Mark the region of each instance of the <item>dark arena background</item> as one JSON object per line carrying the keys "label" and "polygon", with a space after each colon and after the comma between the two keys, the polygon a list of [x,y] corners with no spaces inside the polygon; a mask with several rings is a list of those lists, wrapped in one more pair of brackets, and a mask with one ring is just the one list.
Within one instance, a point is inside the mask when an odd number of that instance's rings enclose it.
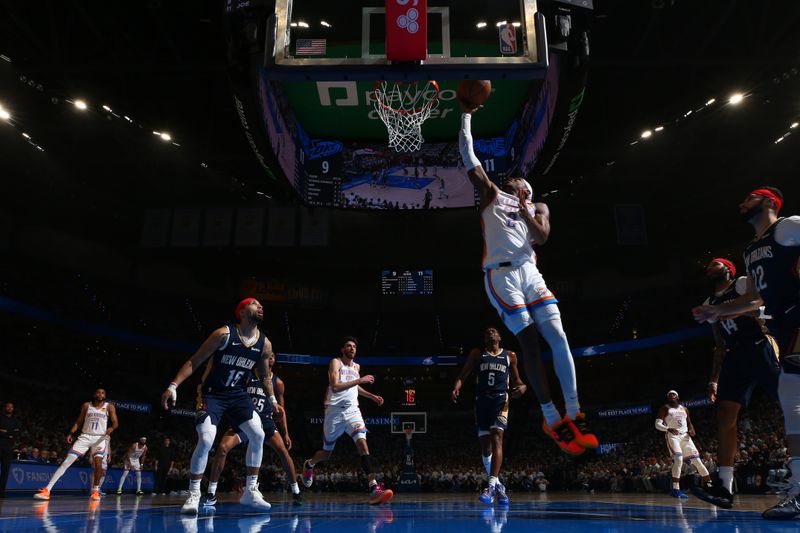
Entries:
{"label": "dark arena background", "polygon": [[[766,521],[760,513],[794,495],[782,407],[759,385],[738,418],[732,509],[718,508],[691,493],[705,482],[685,460],[678,490],[689,497],[672,497],[672,456],[654,422],[671,388],[690,411],[702,463],[719,484],[718,405],[707,394],[715,346],[711,326],[693,321],[692,310],[714,292],[705,272],[712,258],[728,258],[746,276],[742,254],[754,231],[740,216],[739,205],[751,191],[767,184],[783,191],[782,217],[799,213],[800,3],[793,1],[691,0],[364,0],[340,3],[317,0],[152,0],[133,2],[7,0],[0,4],[0,299],[2,342],[0,364],[1,531],[91,532],[426,531],[796,531],[798,520]],[[328,367],[347,335],[356,337],[361,376],[375,376],[362,388],[383,398],[382,405],[361,397],[373,476],[395,497],[373,506],[365,467],[351,439],[343,436],[296,501],[277,455],[266,444],[257,482],[269,511],[239,504],[247,485],[245,445],[230,451],[216,491],[218,504],[186,513],[202,367],[177,387],[177,403],[166,411],[160,401],[177,372],[217,327],[235,324],[234,307],[245,297],[264,305],[259,330],[271,341],[284,394],[291,458],[300,477],[306,460],[322,447]],[[582,410],[600,445],[575,456],[564,454],[547,434],[518,339],[506,327],[485,292],[479,198],[459,154],[459,80],[492,79],[493,93],[472,119],[473,151],[493,184],[523,176],[550,211],[551,238],[535,248],[538,267],[557,299],[576,369]],[[466,379],[457,403],[450,398],[459,371],[490,325],[499,329],[502,346],[517,353],[527,393],[509,402],[500,476],[510,503],[479,501],[488,485],[475,420],[475,374]],[[100,500],[93,500],[90,454],[76,460],[53,487],[49,501],[33,498],[70,454],[66,434],[100,387],[118,416]],[[389,146],[375,80],[423,85],[436,78],[439,87],[420,96],[433,104],[421,148],[406,153]],[[425,59],[396,60],[389,10],[403,8],[401,30],[415,36],[413,8],[427,11]],[[132,443],[147,437],[139,495],[133,471],[118,490]],[[559,413],[565,409],[548,343],[540,339],[544,369]],[[200,485],[207,493],[210,461]],[[229,422],[223,419],[212,454]]]}

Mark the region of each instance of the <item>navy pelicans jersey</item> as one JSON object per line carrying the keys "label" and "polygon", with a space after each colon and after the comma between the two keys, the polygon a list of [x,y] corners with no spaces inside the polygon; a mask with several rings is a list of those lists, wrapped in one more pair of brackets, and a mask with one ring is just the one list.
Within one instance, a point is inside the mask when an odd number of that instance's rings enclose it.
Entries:
{"label": "navy pelicans jersey", "polygon": [[[261,380],[252,373],[247,383],[247,392],[250,396],[253,402],[254,409],[263,420],[267,419],[272,417],[272,403],[263,388]],[[273,372],[271,380],[274,392],[277,388],[277,376]]]}
{"label": "navy pelicans jersey", "polygon": [[503,349],[498,355],[492,355],[484,351],[480,357],[478,371],[476,379],[476,395],[480,396],[485,395],[498,395],[505,394],[508,388],[509,374],[509,359],[507,350]]}
{"label": "navy pelicans jersey", "polygon": [[[765,337],[763,326],[763,322],[758,318],[750,316],[741,316],[731,319],[723,319],[719,320],[720,328],[726,344],[729,348],[742,344],[758,340]],[[719,305],[730,301],[745,293],[746,291],[747,278],[743,276],[737,279],[724,291],[719,295],[713,295],[708,298],[706,303],[712,305]]]}
{"label": "navy pelicans jersey", "polygon": [[799,276],[800,262],[800,247],[779,245],[775,239],[775,230],[783,219],[781,218],[767,230],[760,239],[755,239],[745,248],[744,261],[748,272],[752,278],[756,289],[764,302],[766,314],[771,315],[776,318],[800,302],[800,280]]}
{"label": "navy pelicans jersey", "polygon": [[211,358],[208,363],[202,379],[201,389],[203,393],[217,393],[237,390],[245,391],[250,376],[256,364],[261,359],[265,338],[258,329],[256,335],[248,344],[242,339],[236,325],[228,325],[229,335],[228,340]]}

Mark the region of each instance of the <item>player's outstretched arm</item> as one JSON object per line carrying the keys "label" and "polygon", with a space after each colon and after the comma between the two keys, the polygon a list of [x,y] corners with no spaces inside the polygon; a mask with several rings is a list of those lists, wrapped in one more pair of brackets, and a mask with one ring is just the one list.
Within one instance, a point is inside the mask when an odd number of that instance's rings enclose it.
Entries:
{"label": "player's outstretched arm", "polygon": [[510,367],[511,386],[512,384],[511,394],[512,398],[519,398],[524,395],[527,389],[526,385],[523,382],[519,374],[517,362],[518,361],[516,353],[512,351],[508,352]]}
{"label": "player's outstretched arm", "polygon": [[478,349],[471,350],[465,363],[455,381],[451,394],[451,400],[456,403],[460,395],[460,391],[466,378],[471,374],[474,367],[480,359],[480,350]]}
{"label": "player's outstretched arm", "polygon": [[750,313],[754,311],[758,311],[763,302],[756,288],[752,277],[748,274],[746,291],[741,295],[725,303],[716,305],[704,305],[698,306],[692,309],[694,319],[698,322],[706,322],[713,323],[722,318]]}
{"label": "player's outstretched arm", "polygon": [[111,426],[107,428],[106,433],[107,436],[118,429],[119,424],[115,406],[112,404],[108,404],[108,415],[111,422]]}
{"label": "player's outstretched arm", "polygon": [[358,394],[371,400],[380,406],[384,403],[384,399],[380,396],[372,393],[368,391],[359,385],[358,388]]}
{"label": "player's outstretched arm", "polygon": [[71,444],[73,440],[73,435],[79,428],[83,426],[85,419],[86,415],[88,412],[89,403],[87,402],[81,406],[81,410],[78,417],[75,422],[71,427],[66,437],[66,443]]}
{"label": "player's outstretched arm", "polygon": [[717,386],[721,370],[721,367],[727,352],[727,347],[724,340],[720,326],[717,322],[712,325],[712,331],[715,344],[713,355],[712,366],[711,372],[708,385],[708,391],[709,399],[712,403],[716,402],[717,392]]}
{"label": "player's outstretched arm", "polygon": [[471,131],[471,116],[478,108],[468,108],[463,102],[459,101],[461,107],[463,111],[462,116],[461,128],[459,132],[459,150],[468,175],[469,180],[478,192],[481,208],[483,208],[494,200],[498,193],[498,188],[490,179],[484,170],[474,153],[473,146],[473,141]]}
{"label": "player's outstretched arm", "polygon": [[162,394],[161,401],[163,409],[169,409],[170,404],[175,405],[177,398],[177,387],[192,375],[194,371],[198,368],[221,347],[229,336],[229,332],[228,327],[224,326],[215,330],[204,342],[192,357],[185,362],[167,388]]}
{"label": "player's outstretched arm", "polygon": [[256,367],[256,375],[261,379],[262,386],[272,405],[273,411],[279,417],[283,415],[283,409],[277,400],[272,382],[272,374],[268,364],[268,359],[273,355],[273,351],[271,342],[266,336],[262,351],[261,358]]}

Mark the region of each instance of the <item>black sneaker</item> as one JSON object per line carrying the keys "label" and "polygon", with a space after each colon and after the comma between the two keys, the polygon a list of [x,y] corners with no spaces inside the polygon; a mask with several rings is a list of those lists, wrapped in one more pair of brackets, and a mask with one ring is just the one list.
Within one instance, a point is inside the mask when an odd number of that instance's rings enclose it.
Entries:
{"label": "black sneaker", "polygon": [[800,517],[800,496],[786,498],[786,499],[774,506],[768,509],[762,513],[762,517],[767,520],[790,520]]}
{"label": "black sneaker", "polygon": [[202,497],[201,501],[201,505],[204,507],[213,507],[217,504],[217,500],[215,494],[210,493],[206,493],[206,495]]}
{"label": "black sneaker", "polygon": [[690,490],[695,497],[719,507],[726,509],[731,509],[733,506],[733,496],[726,488],[715,485],[707,487],[692,487]]}
{"label": "black sneaker", "polygon": [[302,506],[303,504],[303,499],[301,493],[297,492],[299,493],[294,494],[293,492],[292,496],[293,500],[293,505],[296,506]]}

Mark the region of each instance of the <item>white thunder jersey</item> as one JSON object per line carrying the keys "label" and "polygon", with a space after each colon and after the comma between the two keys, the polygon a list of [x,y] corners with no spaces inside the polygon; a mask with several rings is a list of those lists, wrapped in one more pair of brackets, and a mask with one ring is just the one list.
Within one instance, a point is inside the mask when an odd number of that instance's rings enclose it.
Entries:
{"label": "white thunder jersey", "polygon": [[[356,386],[334,393],[329,384],[326,393],[324,405],[345,408],[358,405],[358,387]],[[338,372],[338,379],[339,383],[349,382],[360,378],[359,370],[360,366],[354,362],[349,366],[345,365],[343,360]]]}
{"label": "white thunder jersey", "polygon": [[104,402],[100,407],[94,407],[91,402],[89,404],[82,430],[82,434],[93,435],[104,435],[107,430],[108,410],[107,412],[108,402]]}
{"label": "white thunder jersey", "polygon": [[668,407],[667,414],[665,418],[665,422],[668,428],[677,430],[682,436],[688,432],[687,417],[687,412],[683,406],[679,405],[678,407]]}
{"label": "white thunder jersey", "polygon": [[138,444],[132,448],[129,452],[128,457],[133,460],[139,460],[144,453],[147,447],[146,445],[139,447]]}
{"label": "white thunder jersey", "polygon": [[[535,262],[535,253],[532,246],[533,242],[526,223],[518,214],[520,207],[518,198],[500,190],[495,200],[482,211],[481,219],[484,241],[484,256],[482,265],[484,270],[496,268],[502,263],[510,263],[510,266],[518,266],[526,262]],[[527,209],[533,216],[536,212],[535,205],[527,200]]]}

